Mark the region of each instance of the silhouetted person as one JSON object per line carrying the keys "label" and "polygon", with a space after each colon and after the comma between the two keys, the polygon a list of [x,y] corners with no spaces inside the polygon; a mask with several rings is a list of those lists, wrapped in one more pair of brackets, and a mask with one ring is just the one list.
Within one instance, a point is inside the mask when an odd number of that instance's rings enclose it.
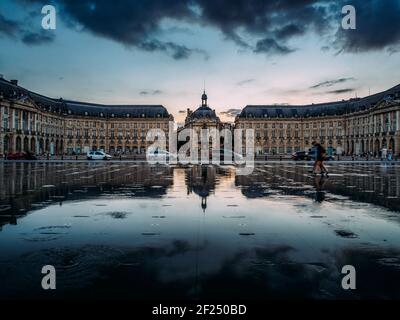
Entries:
{"label": "silhouetted person", "polygon": [[316,154],[315,161],[313,169],[313,173],[316,174],[317,167],[321,168],[320,169],[321,175],[325,174],[328,175],[328,171],[324,165],[323,162],[326,154],[326,150],[325,149],[321,144],[314,141],[313,140],[312,144],[315,149]]}

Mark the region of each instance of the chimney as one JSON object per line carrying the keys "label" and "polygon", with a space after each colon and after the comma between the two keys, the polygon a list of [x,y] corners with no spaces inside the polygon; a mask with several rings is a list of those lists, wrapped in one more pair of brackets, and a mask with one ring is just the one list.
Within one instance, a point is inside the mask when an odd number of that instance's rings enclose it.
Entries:
{"label": "chimney", "polygon": [[14,85],[18,86],[18,80],[13,79],[15,80],[10,80],[10,82]]}

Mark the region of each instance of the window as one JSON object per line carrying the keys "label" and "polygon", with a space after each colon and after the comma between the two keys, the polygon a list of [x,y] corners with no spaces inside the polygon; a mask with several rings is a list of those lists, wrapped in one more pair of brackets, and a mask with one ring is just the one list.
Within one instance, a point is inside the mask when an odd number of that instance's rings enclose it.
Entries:
{"label": "window", "polygon": [[9,112],[7,107],[4,108],[3,123],[3,128],[5,129],[9,129]]}
{"label": "window", "polygon": [[29,120],[29,128],[32,132],[34,129],[34,117],[33,113],[30,113]]}
{"label": "window", "polygon": [[16,130],[20,129],[20,123],[19,118],[20,114],[19,110],[15,110],[14,113],[14,129],[18,129]]}

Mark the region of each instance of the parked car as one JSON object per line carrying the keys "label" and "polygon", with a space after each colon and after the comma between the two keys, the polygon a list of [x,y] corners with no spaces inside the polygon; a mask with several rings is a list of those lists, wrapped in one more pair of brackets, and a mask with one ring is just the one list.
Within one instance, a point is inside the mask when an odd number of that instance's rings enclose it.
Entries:
{"label": "parked car", "polygon": [[297,151],[292,154],[292,156],[291,156],[294,161],[308,161],[312,159],[308,152],[304,151]]}
{"label": "parked car", "polygon": [[6,157],[8,161],[9,160],[37,160],[37,157],[33,154],[29,152],[17,152],[15,153],[8,153]]}
{"label": "parked car", "polygon": [[165,150],[158,149],[153,152],[148,152],[146,156],[147,158],[147,160],[152,161],[157,163],[162,161],[164,160],[168,162],[169,161],[173,160],[177,160],[177,154],[172,153],[166,150]]}
{"label": "parked car", "polygon": [[87,159],[90,160],[108,160],[112,159],[112,156],[102,151],[91,151],[87,153]]}

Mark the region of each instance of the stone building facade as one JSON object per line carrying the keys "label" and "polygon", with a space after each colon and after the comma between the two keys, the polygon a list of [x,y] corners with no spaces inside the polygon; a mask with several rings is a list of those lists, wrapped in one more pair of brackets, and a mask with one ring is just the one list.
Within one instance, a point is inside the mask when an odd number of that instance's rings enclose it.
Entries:
{"label": "stone building facade", "polygon": [[52,99],[32,92],[20,87],[16,81],[7,81],[0,78],[0,155],[12,152],[28,151],[37,154],[83,154],[90,150],[102,150],[113,153],[120,152],[137,154],[145,152],[148,146],[146,142],[147,130],[156,128],[162,129],[168,138],[169,121],[174,119],[162,105],[106,105],[69,101],[61,99]]}
{"label": "stone building facade", "polygon": [[[225,137],[227,134],[221,130],[228,129],[231,133],[233,128],[231,123],[222,122],[216,113],[215,109],[211,109],[211,108],[208,104],[208,97],[205,91],[204,91],[201,97],[201,105],[194,111],[188,108],[184,126],[178,130],[178,132],[184,129],[189,129],[193,130],[196,134],[198,141],[198,155],[201,156],[202,144],[202,129],[208,129],[209,139],[208,143],[209,149],[209,153],[210,157],[212,156],[213,148],[218,145],[218,149],[223,149],[225,144]],[[215,137],[219,138],[218,141],[212,141]],[[234,137],[230,136],[231,140],[233,144],[233,138]],[[190,137],[191,139],[196,137]]]}
{"label": "stone building facade", "polygon": [[235,120],[235,127],[243,129],[252,128],[255,132],[255,150],[257,154],[290,154],[296,151],[308,151],[311,146],[311,142],[315,140],[321,142],[330,154],[360,155],[369,152],[378,154],[383,148],[392,149],[395,155],[400,155],[400,84],[386,91],[362,98],[346,100],[337,102],[297,106],[264,105],[246,106]]}
{"label": "stone building facade", "polygon": [[[194,111],[188,109],[184,128],[194,128],[200,135],[200,129],[255,129],[255,150],[257,154],[290,154],[296,151],[309,150],[312,141],[316,140],[321,142],[330,154],[339,154],[356,155],[370,152],[378,154],[383,148],[392,149],[395,155],[400,155],[400,85],[388,90],[362,98],[346,100],[337,102],[297,106],[259,105],[247,105],[236,118],[234,126],[228,123],[221,122],[215,111],[208,106],[206,92],[202,93],[202,105]],[[29,151],[36,154],[83,154],[90,150],[103,150],[111,153],[120,152],[135,154],[145,153],[147,149],[146,136],[149,129],[163,129],[168,140],[169,122],[174,120],[163,105],[105,105],[50,98],[24,89],[15,81],[0,80],[0,156],[12,152]],[[224,141],[220,141],[220,148],[223,148]]]}

